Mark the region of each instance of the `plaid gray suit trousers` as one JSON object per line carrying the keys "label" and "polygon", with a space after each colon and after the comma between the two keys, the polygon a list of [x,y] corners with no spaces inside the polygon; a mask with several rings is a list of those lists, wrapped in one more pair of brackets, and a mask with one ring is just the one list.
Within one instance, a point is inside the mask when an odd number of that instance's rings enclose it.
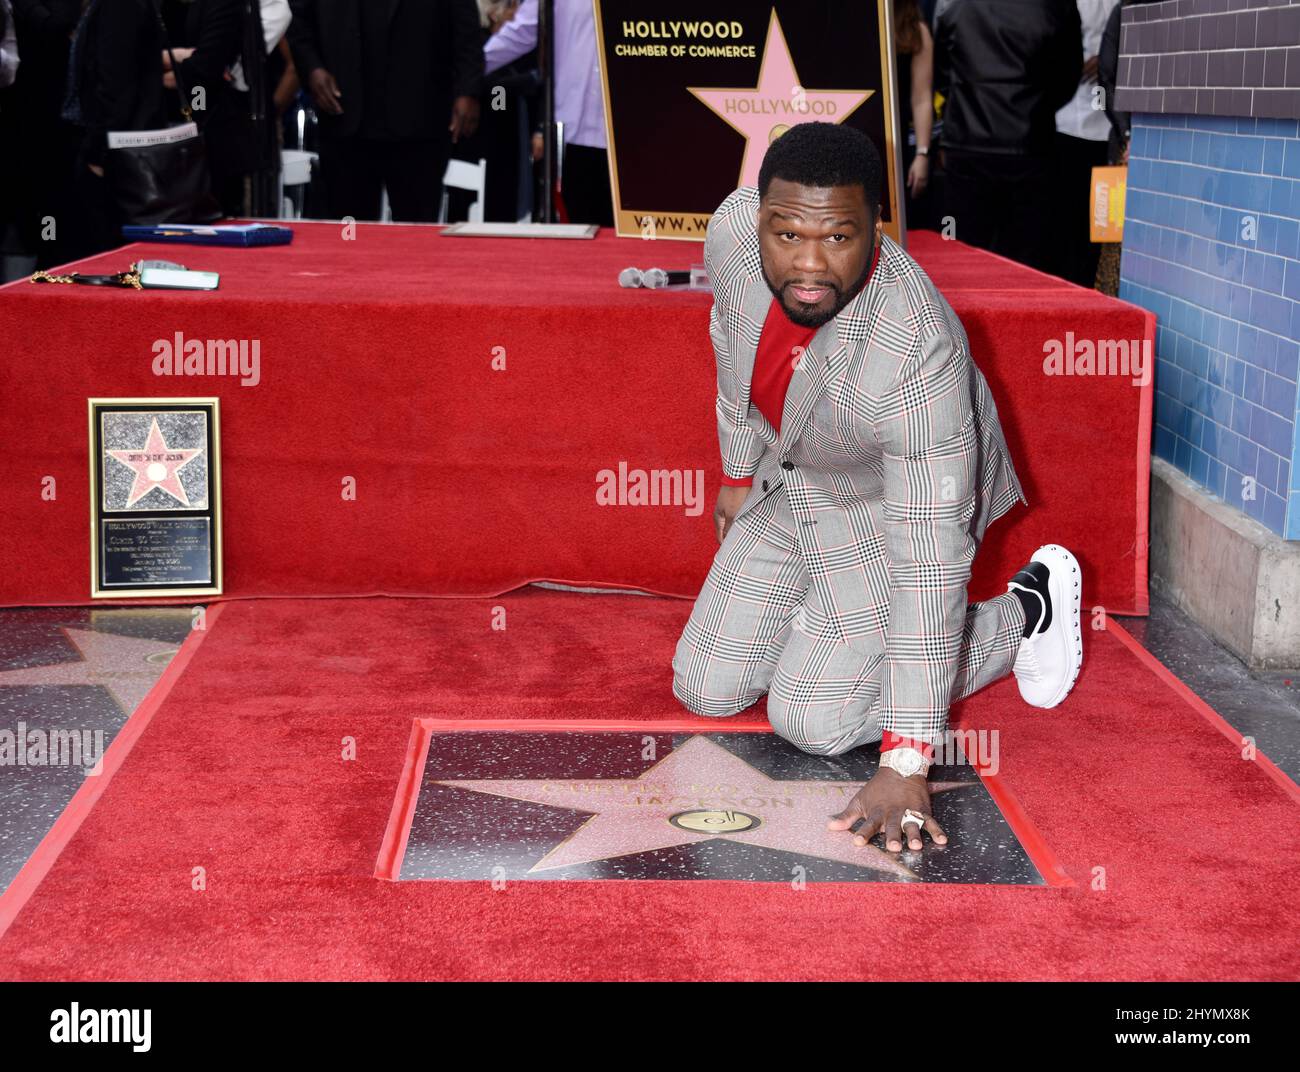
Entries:
{"label": "plaid gray suit trousers", "polygon": [[[881,739],[880,711],[882,652],[864,654],[835,637],[800,555],[793,518],[783,486],[778,483],[769,494],[749,493],[759,501],[738,515],[719,549],[673,655],[674,694],[688,709],[705,716],[737,715],[767,693],[768,716],[775,732],[806,752],[832,756]],[[1008,592],[997,598],[968,606],[951,700],[959,700],[1011,672],[1025,622],[1019,599]]]}

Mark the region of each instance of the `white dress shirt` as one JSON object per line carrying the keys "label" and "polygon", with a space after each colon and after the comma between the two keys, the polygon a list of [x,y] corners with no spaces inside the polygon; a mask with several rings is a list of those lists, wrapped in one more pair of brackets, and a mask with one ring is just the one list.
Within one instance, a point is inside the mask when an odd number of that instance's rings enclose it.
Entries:
{"label": "white dress shirt", "polygon": [[13,85],[19,65],[19,54],[13,15],[9,0],[0,0],[0,8],[3,8],[5,29],[3,37],[0,41],[0,88]]}
{"label": "white dress shirt", "polygon": [[[1057,131],[1078,138],[1095,141],[1107,141],[1111,127],[1103,107],[1094,107],[1094,94],[1098,92],[1098,83],[1094,80],[1081,82],[1073,98],[1056,113],[1056,125]],[[1098,54],[1105,26],[1118,0],[1076,0],[1082,26],[1083,56],[1084,61]]]}
{"label": "white dress shirt", "polygon": [[[260,0],[259,6],[261,17],[265,51],[269,55],[278,44],[291,22],[292,14],[288,0]],[[232,65],[230,71],[232,84],[238,91],[247,92],[248,88],[242,67],[242,57]]]}
{"label": "white dress shirt", "polygon": [[[556,119],[564,124],[564,142],[605,149],[607,142],[592,0],[555,0],[553,25]],[[490,73],[537,48],[538,0],[524,0],[515,16],[490,38],[485,46],[485,73]]]}

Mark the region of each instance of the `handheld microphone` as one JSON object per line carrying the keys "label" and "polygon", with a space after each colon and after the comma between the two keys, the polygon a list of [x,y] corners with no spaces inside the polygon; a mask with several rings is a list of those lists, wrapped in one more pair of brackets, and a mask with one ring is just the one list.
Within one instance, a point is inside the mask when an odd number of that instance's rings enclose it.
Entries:
{"label": "handheld microphone", "polygon": [[651,289],[660,289],[669,285],[675,285],[686,284],[690,282],[691,274],[689,270],[665,270],[658,268],[651,268],[642,273],[643,285]]}
{"label": "handheld microphone", "polygon": [[624,268],[619,274],[618,279],[619,286],[625,288],[639,288],[644,285],[643,274],[640,269],[633,267]]}

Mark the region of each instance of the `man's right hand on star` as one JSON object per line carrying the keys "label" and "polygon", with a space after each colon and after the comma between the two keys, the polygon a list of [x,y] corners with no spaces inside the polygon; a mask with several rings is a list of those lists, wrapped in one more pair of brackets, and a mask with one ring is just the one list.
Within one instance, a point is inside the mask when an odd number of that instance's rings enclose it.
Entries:
{"label": "man's right hand on star", "polygon": [[[904,835],[901,823],[905,811],[912,810],[925,818],[924,828],[937,845],[947,844],[947,836],[932,815],[927,782],[924,775],[902,777],[892,769],[882,768],[852,799],[844,810],[831,818],[827,825],[828,830],[848,832],[859,819],[865,820],[854,836],[854,844],[865,846],[876,833],[883,832],[886,850],[897,853],[902,850]],[[918,851],[922,848],[921,829],[914,823],[909,823],[906,836],[909,850]]]}

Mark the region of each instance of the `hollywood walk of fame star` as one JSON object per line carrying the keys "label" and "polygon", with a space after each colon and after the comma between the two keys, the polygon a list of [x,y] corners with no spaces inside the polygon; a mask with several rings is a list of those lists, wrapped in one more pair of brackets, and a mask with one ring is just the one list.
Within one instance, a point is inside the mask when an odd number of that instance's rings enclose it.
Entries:
{"label": "hollywood walk of fame star", "polygon": [[804,88],[798,76],[777,16],[773,9],[764,46],[757,86],[750,88],[707,88],[687,87],[690,92],[747,139],[738,185],[756,185],[762,159],[770,142],[792,125],[807,121],[841,122],[873,94],[875,90],[813,90]]}
{"label": "hollywood walk of fame star", "polygon": [[135,478],[126,506],[130,507],[156,487],[170,495],[187,508],[191,505],[179,478],[179,470],[203,452],[202,448],[170,448],[166,443],[155,417],[151,423],[148,439],[142,450],[106,450],[109,456],[134,471]]}
{"label": "hollywood walk of fame star", "polygon": [[51,665],[0,671],[0,686],[95,685],[105,687],[126,716],[130,716],[160,677],[169,656],[175,652],[175,645],[166,641],[144,639],[66,627],[63,632],[82,657],[79,661],[62,662]]}
{"label": "hollywood walk of fame star", "polygon": [[[524,801],[589,812],[592,816],[573,834],[532,866],[530,873],[717,839],[724,839],[875,870],[906,879],[918,878],[897,856],[872,845],[855,846],[850,833],[826,830],[827,819],[846,805],[861,784],[835,781],[796,781],[773,779],[705,736],[693,736],[634,779],[582,780],[557,778],[543,779],[439,780],[438,784]],[[673,817],[703,809],[737,817],[737,830],[723,834],[686,829],[673,823]],[[976,784],[963,782],[931,783],[930,795]],[[745,816],[758,819],[757,825],[746,823]]]}

